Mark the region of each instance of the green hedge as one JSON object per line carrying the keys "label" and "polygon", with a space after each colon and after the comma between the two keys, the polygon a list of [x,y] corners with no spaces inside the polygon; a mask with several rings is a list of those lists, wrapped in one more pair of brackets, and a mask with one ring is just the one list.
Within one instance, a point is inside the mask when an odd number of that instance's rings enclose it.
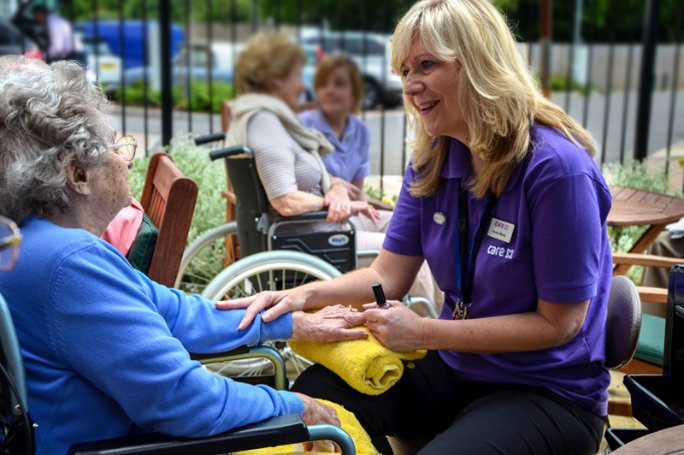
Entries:
{"label": "green hedge", "polygon": [[[176,85],[171,89],[175,107],[178,109],[209,112],[220,113],[220,104],[223,99],[230,99],[234,98],[234,92],[233,85],[229,83],[219,82],[215,82],[211,85],[213,90],[211,100],[209,96],[209,85],[207,82],[193,81],[190,87],[190,100],[188,100],[185,85]],[[160,91],[148,89],[146,95],[144,91],[143,81],[134,83],[130,86],[125,88],[125,91],[121,88],[116,89],[112,95],[112,101],[121,102],[125,98],[126,105],[145,105],[159,107],[161,106],[161,95]]]}

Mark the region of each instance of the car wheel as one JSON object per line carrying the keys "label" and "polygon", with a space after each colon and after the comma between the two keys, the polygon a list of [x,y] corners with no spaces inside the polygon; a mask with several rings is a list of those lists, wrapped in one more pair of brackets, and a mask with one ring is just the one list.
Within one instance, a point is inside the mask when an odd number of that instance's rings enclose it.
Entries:
{"label": "car wheel", "polygon": [[381,94],[380,89],[377,83],[371,79],[365,77],[364,82],[364,91],[362,103],[362,109],[366,110],[371,109],[376,107],[381,100]]}

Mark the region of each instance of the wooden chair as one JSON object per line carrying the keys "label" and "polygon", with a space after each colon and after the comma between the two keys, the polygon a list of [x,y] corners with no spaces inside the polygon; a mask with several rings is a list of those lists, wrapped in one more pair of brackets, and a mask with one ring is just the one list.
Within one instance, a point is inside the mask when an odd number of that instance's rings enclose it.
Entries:
{"label": "wooden chair", "polygon": [[151,219],[159,231],[148,274],[149,278],[156,282],[170,287],[174,285],[185,246],[194,211],[198,193],[198,187],[194,181],[184,176],[174,163],[169,155],[160,152],[151,157],[140,202],[146,213]]}

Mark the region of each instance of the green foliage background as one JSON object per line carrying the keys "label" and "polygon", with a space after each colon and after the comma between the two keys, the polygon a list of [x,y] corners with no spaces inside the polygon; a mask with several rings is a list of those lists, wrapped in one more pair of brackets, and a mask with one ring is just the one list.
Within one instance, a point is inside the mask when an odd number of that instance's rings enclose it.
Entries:
{"label": "green foliage background", "polygon": [[[206,1],[170,0],[172,20],[182,25],[187,21],[220,23],[247,22],[255,25],[268,23],[285,24],[327,25],[334,29],[365,30],[391,33],[398,20],[414,2],[410,0],[381,0],[373,2],[366,0],[211,0]],[[585,40],[592,42],[608,41],[612,35],[619,42],[640,40],[647,0],[583,0],[582,35]],[[92,19],[142,18],[145,14],[150,19],[158,18],[159,0],[69,0],[62,2],[62,14],[75,22]],[[495,4],[507,17],[519,39],[526,41],[536,41],[539,37],[540,0],[494,0]],[[572,37],[575,0],[554,1],[553,40],[559,42],[569,42]],[[662,0],[661,4],[659,41],[670,42],[675,41],[677,28],[676,12],[682,13],[681,0]],[[679,29],[682,22],[680,16]]]}

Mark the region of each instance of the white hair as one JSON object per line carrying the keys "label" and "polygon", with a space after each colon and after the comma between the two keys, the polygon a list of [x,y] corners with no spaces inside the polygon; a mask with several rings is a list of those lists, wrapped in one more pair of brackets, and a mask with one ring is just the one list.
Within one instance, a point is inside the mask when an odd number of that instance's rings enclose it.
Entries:
{"label": "white hair", "polygon": [[71,193],[67,184],[65,168],[69,163],[84,171],[106,163],[108,158],[108,145],[112,140],[112,131],[108,126],[103,111],[106,101],[101,91],[87,80],[83,68],[76,63],[61,61],[48,65],[41,61],[18,56],[2,56],[0,60],[0,212],[21,223],[28,217],[34,215],[42,216],[67,210],[71,202]]}

